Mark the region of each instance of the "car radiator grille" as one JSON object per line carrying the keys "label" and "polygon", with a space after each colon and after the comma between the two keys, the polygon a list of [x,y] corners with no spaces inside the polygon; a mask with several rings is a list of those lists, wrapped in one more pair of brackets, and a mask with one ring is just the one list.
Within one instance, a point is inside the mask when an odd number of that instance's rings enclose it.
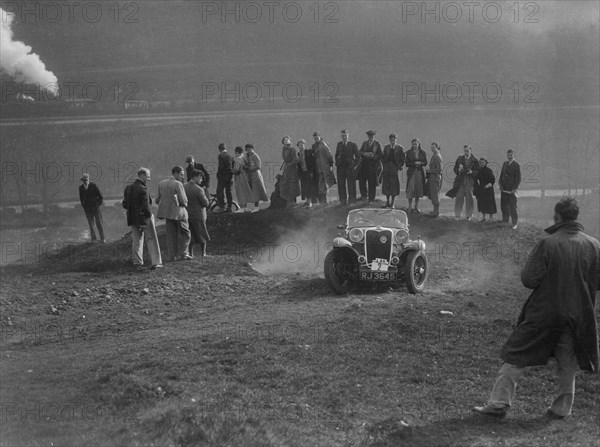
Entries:
{"label": "car radiator grille", "polygon": [[365,255],[369,264],[376,258],[390,260],[393,241],[393,236],[391,230],[377,230],[371,229],[366,231],[365,240]]}

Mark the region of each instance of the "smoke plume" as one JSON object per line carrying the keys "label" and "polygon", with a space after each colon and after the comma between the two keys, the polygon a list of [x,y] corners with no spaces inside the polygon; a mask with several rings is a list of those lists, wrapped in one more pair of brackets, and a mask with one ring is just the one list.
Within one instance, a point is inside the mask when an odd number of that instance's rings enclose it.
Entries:
{"label": "smoke plume", "polygon": [[58,93],[58,88],[57,77],[51,72],[46,69],[45,65],[37,54],[31,52],[32,48],[21,41],[13,41],[13,32],[11,27],[14,16],[0,8],[1,13],[0,34],[0,70],[4,72],[19,82],[35,84],[56,96]]}

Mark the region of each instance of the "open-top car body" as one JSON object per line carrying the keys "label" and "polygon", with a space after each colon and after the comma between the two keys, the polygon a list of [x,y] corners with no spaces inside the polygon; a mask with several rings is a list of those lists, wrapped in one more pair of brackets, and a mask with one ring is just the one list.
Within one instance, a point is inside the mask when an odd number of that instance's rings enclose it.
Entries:
{"label": "open-top car body", "polygon": [[409,236],[409,228],[407,215],[403,210],[364,208],[349,211],[345,225],[338,226],[338,235],[333,242],[333,248],[325,258],[324,272],[327,282],[336,293],[342,294],[352,292],[361,281],[378,282],[404,282],[411,293],[422,292],[428,276],[428,263],[425,251],[425,243],[421,240],[411,240]]}

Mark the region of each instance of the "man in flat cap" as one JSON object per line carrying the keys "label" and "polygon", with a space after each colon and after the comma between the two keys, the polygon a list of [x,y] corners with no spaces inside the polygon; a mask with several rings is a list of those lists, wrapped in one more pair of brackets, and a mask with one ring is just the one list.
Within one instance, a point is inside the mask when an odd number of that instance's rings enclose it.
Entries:
{"label": "man in flat cap", "polygon": [[382,149],[380,143],[374,139],[376,132],[372,130],[367,131],[368,140],[363,142],[359,152],[360,160],[357,170],[361,200],[368,199],[370,204],[375,200],[377,183],[378,168],[381,162],[382,154]]}
{"label": "man in flat cap", "polygon": [[101,214],[100,207],[103,203],[103,197],[99,189],[95,183],[91,182],[89,174],[84,173],[81,178],[82,184],[79,188],[79,192],[80,202],[83,208],[89,225],[91,241],[94,242],[97,240],[94,228],[94,220],[98,231],[100,240],[102,243],[106,243],[106,241],[103,230],[102,216]]}
{"label": "man in flat cap", "polygon": [[335,177],[333,173],[333,167],[334,161],[329,147],[323,139],[318,131],[314,131],[313,136],[315,142],[312,146],[316,162],[316,168],[318,176],[318,200],[320,204],[326,205],[328,188],[336,184]]}

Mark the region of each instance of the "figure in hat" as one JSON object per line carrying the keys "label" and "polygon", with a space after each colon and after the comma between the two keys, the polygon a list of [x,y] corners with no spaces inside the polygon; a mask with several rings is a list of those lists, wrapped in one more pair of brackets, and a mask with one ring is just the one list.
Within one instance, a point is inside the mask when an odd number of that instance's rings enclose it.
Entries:
{"label": "figure in hat", "polygon": [[318,200],[320,204],[327,205],[327,193],[329,188],[337,183],[333,171],[334,160],[329,147],[323,139],[318,131],[314,131],[313,137],[315,142],[312,146],[314,152],[318,177]]}
{"label": "figure in hat", "polygon": [[358,148],[356,143],[349,141],[349,132],[345,129],[341,131],[341,137],[342,141],[338,142],[336,150],[335,159],[338,177],[338,192],[340,205],[351,204],[356,201],[356,176],[355,171],[360,159]]}
{"label": "figure in hat", "polygon": [[381,145],[378,141],[374,139],[376,132],[372,130],[367,131],[368,140],[363,142],[359,152],[360,160],[357,170],[361,200],[368,200],[370,204],[375,200],[377,183],[377,171],[382,159],[382,150]]}

